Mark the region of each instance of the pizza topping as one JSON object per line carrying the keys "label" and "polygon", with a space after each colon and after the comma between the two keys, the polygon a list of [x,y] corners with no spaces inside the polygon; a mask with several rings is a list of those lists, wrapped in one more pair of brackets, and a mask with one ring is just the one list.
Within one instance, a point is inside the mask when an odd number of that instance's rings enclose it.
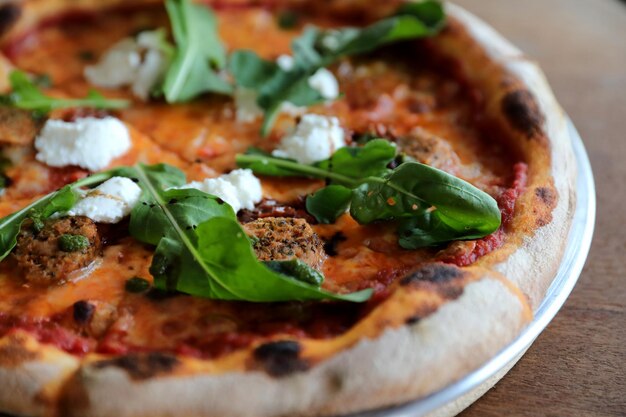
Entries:
{"label": "pizza topping", "polygon": [[243,225],[245,232],[254,238],[253,247],[257,257],[261,260],[266,261],[299,259],[316,269],[320,269],[326,257],[322,242],[306,220],[293,218],[270,218],[254,220]]}
{"label": "pizza topping", "polygon": [[272,152],[274,156],[293,159],[303,164],[311,164],[328,158],[340,148],[346,146],[343,129],[339,126],[339,120],[335,117],[330,117],[314,114],[306,114],[301,119],[294,132],[284,137],[281,141],[279,147]]}
{"label": "pizza topping", "polygon": [[276,217],[299,218],[305,219],[309,224],[313,224],[317,223],[316,219],[306,211],[305,202],[305,198],[299,198],[297,199],[286,203],[282,203],[272,199],[264,199],[251,210],[244,209],[237,213],[239,221],[242,223],[247,223],[254,220],[270,217]]}
{"label": "pizza topping", "polygon": [[17,244],[17,240],[24,222],[28,220],[32,222],[36,225],[35,232],[43,228],[45,220],[60,212],[65,212],[71,209],[78,200],[78,194],[76,189],[80,187],[99,183],[111,176],[108,174],[98,174],[76,181],[72,186],[66,186],[59,190],[45,196],[14,213],[0,219],[0,261],[7,257]]}
{"label": "pizza topping", "polygon": [[110,164],[112,160],[126,153],[131,148],[131,142],[128,130],[120,120],[112,117],[107,117],[102,119],[89,117],[70,122],[59,120],[48,120],[35,140],[35,147],[37,151],[36,159],[50,166],[59,167],[74,165],[93,171],[101,170]]}
{"label": "pizza topping", "polygon": [[308,79],[308,83],[313,89],[318,91],[323,98],[327,100],[333,100],[338,98],[339,94],[339,87],[338,82],[333,73],[325,68],[320,68]]}
{"label": "pizza topping", "polygon": [[[234,91],[234,97],[237,121],[244,122],[251,122],[263,116],[263,110],[258,104],[258,95],[256,91],[252,89],[244,87],[237,87]],[[320,94],[323,99],[328,100],[335,100],[339,95],[339,84],[333,73],[324,68],[320,68],[312,75],[308,79],[309,86]],[[280,106],[279,113],[284,113],[293,116],[298,116],[306,111],[306,107],[296,105],[288,101],[284,101]],[[284,54],[277,57],[276,64],[283,70],[289,72],[294,66],[294,59],[289,55]]]}
{"label": "pizza topping", "polygon": [[[306,265],[278,267],[272,269],[257,260],[250,242],[240,225],[232,208],[219,198],[194,189],[175,189],[185,184],[185,175],[176,168],[165,165],[145,166],[141,164],[133,167],[123,167],[93,175],[63,188],[0,220],[2,259],[16,246],[21,227],[25,220],[35,215],[43,221],[58,213],[77,213],[79,208],[90,209],[90,204],[82,203],[91,198],[109,198],[113,193],[120,203],[129,211],[130,202],[124,200],[130,193],[117,187],[122,180],[116,177],[125,176],[123,180],[139,184],[142,201],[132,211],[129,227],[130,235],[141,242],[156,246],[150,270],[157,288],[179,291],[210,298],[263,302],[299,299],[331,299],[361,302],[370,297],[372,291],[366,290],[344,295],[328,292],[309,282],[311,274]],[[113,178],[80,198],[81,187],[98,184]],[[289,273],[306,274],[304,278]]]}
{"label": "pizza topping", "polygon": [[187,0],[167,0],[165,4],[170,19],[175,45],[175,51],[171,64],[167,70],[162,90],[166,100],[170,103],[190,100],[206,92],[214,92],[224,94],[229,94],[233,91],[231,85],[216,71],[224,67],[226,60],[226,53],[217,33],[217,24],[213,12],[208,8],[202,5],[193,4]]}
{"label": "pizza topping", "polygon": [[6,106],[0,106],[0,143],[5,144],[25,146],[31,145],[34,139],[46,120],[40,117],[34,117],[31,112]]}
{"label": "pizza topping", "polygon": [[478,238],[490,234],[499,227],[501,215],[496,202],[492,197],[468,183],[443,171],[419,163],[408,161],[402,163],[393,169],[386,168],[396,157],[396,145],[381,139],[368,141],[363,147],[344,147],[335,152],[330,159],[311,165],[301,164],[290,160],[271,157],[258,153],[236,156],[238,164],[261,174],[277,176],[304,176],[329,180],[330,184],[307,198],[307,209],[321,222],[332,222],[349,207],[351,216],[361,224],[368,224],[375,221],[392,220],[398,221],[399,244],[406,249],[437,245],[453,240]]}
{"label": "pizza topping", "polygon": [[252,122],[263,115],[262,109],[257,105],[257,93],[253,90],[243,87],[239,87],[234,90],[233,96],[236,110],[236,120],[243,123]]}
{"label": "pizza topping", "polygon": [[64,234],[59,237],[58,241],[59,245],[59,249],[65,252],[76,252],[81,251],[85,249],[90,246],[90,241],[86,236],[74,234]]}
{"label": "pizza topping", "polygon": [[85,107],[89,107],[101,109],[120,109],[128,106],[128,101],[120,99],[109,99],[104,97],[94,90],[91,90],[86,97],[81,99],[59,98],[44,95],[39,89],[36,84],[31,81],[26,74],[18,70],[13,70],[8,77],[11,85],[12,91],[9,95],[0,97],[4,104],[26,110],[34,111],[38,116],[55,109]]}
{"label": "pizza topping", "polygon": [[148,290],[151,286],[148,280],[144,279],[140,277],[133,277],[126,281],[125,286],[126,291],[133,293],[142,293]]}
{"label": "pizza topping", "polygon": [[[127,168],[127,173],[136,177],[145,193],[142,204],[138,204],[131,215],[129,228],[132,236],[139,241],[157,246],[150,269],[157,288],[180,291],[194,295],[225,300],[243,300],[259,302],[313,299],[334,299],[352,301],[363,301],[370,297],[371,291],[364,291],[343,295],[330,293],[295,277],[276,272],[257,260],[250,241],[239,224],[232,208],[216,197],[194,189],[178,189],[185,181],[185,175],[173,167],[162,165],[148,167],[140,165],[131,169]],[[301,271],[307,268],[297,268],[293,270]]]}
{"label": "pizza topping", "polygon": [[460,164],[460,160],[458,156],[454,151],[449,143],[444,139],[433,134],[422,128],[418,127],[413,129],[409,135],[399,137],[396,142],[400,150],[419,162],[445,171],[454,173]]}
{"label": "pizza topping", "polygon": [[85,67],[84,74],[90,83],[100,87],[111,88],[130,86],[134,95],[143,100],[147,100],[152,90],[162,79],[167,68],[171,46],[166,43],[164,30],[140,32],[135,38],[127,38],[120,41],[110,48],[101,58],[99,62],[95,65]]}
{"label": "pizza topping", "polygon": [[40,284],[60,283],[68,279],[72,273],[88,266],[98,257],[100,250],[100,238],[95,223],[87,217],[66,217],[66,218],[47,221],[39,231],[37,227],[29,227],[29,222],[24,225],[17,239],[17,244],[13,257],[29,282]]}
{"label": "pizza topping", "polygon": [[122,177],[113,177],[95,188],[84,193],[83,197],[66,213],[71,216],[85,216],[99,223],[117,223],[127,216],[138,202],[141,194],[141,188],[134,182],[130,179]]}
{"label": "pizza topping", "polygon": [[260,202],[262,197],[261,181],[253,175],[252,171],[248,169],[238,169],[217,178],[208,178],[201,182],[195,181],[178,188],[179,189],[187,189],[192,188],[200,190],[208,194],[214,195],[222,199],[226,202],[237,212],[242,209],[252,210],[256,203]]}
{"label": "pizza topping", "polygon": [[[332,72],[325,68],[320,68],[308,78],[308,83],[311,88],[319,92],[322,97],[327,100],[335,100],[339,95],[339,87],[338,82]],[[281,69],[288,72],[294,69],[295,62],[293,57],[284,53],[277,58],[276,62]]]}
{"label": "pizza topping", "polygon": [[[324,30],[311,26],[307,27],[302,35],[293,41],[293,66],[286,69],[275,63],[261,58],[254,52],[246,50],[239,50],[232,53],[229,62],[229,69],[235,80],[237,86],[256,91],[258,96],[257,103],[265,113],[262,132],[265,136],[271,128],[277,115],[280,111],[283,103],[288,102],[296,106],[307,106],[322,102],[334,94],[334,84],[331,88],[328,73],[322,73],[311,82],[311,78],[321,68],[327,67],[343,57],[370,52],[384,45],[402,40],[434,35],[442,27],[445,18],[443,8],[438,2],[426,1],[419,3],[412,3],[402,6],[394,16],[379,21],[363,29],[351,27],[329,30]],[[324,87],[319,90],[314,87]],[[324,96],[320,91],[328,94]]]}

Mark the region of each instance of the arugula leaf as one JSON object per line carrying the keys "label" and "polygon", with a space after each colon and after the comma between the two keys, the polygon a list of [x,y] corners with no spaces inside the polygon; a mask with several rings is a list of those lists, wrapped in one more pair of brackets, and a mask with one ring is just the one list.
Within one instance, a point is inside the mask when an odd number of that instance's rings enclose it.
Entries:
{"label": "arugula leaf", "polygon": [[[500,223],[500,212],[495,200],[487,194],[468,183],[441,170],[420,163],[406,162],[382,177],[383,182],[367,180],[354,190],[350,214],[361,223],[397,218],[430,216],[457,231],[462,232],[465,238],[474,238],[476,234],[483,236],[496,230]],[[422,225],[434,225],[432,221],[422,221]]]}
{"label": "arugula leaf", "polygon": [[441,29],[445,21],[445,15],[442,5],[437,1],[425,1],[401,7],[396,15],[381,20],[365,28],[350,28],[324,30],[314,27],[307,27],[301,36],[293,40],[292,47],[294,63],[292,68],[288,69],[281,68],[273,62],[262,59],[252,51],[235,51],[231,56],[228,67],[237,85],[254,90],[258,93],[257,105],[265,112],[262,130],[264,137],[269,132],[283,103],[288,102],[298,106],[308,106],[325,101],[320,93],[309,85],[308,80],[318,69],[328,66],[345,56],[367,53],[387,44],[403,40],[431,36]]}
{"label": "arugula leaf", "polygon": [[315,44],[324,52],[337,56],[356,55],[370,52],[384,45],[403,40],[413,39],[422,37],[431,36],[440,30],[445,22],[445,14],[442,4],[437,1],[425,1],[421,2],[402,5],[394,16],[381,20],[363,29],[348,28],[322,33]]}
{"label": "arugula leaf", "polygon": [[[257,260],[250,241],[239,224],[231,207],[216,197],[194,189],[164,190],[160,186],[165,183],[180,185],[181,175],[175,175],[175,169],[170,167],[166,181],[162,178],[164,170],[139,165],[133,169],[144,192],[141,203],[135,206],[131,214],[130,229],[131,235],[140,241],[156,246],[151,272],[155,279],[155,287],[179,291],[194,295],[225,300],[241,300],[259,302],[331,299],[353,301],[365,301],[371,295],[371,291],[342,295],[326,292],[310,282],[319,278],[314,276],[301,265],[284,264],[278,273]],[[293,272],[297,278],[291,277]]]}
{"label": "arugula leaf", "polygon": [[353,197],[351,189],[341,185],[329,185],[308,196],[306,200],[306,210],[315,217],[318,222],[326,224],[334,223],[336,219],[346,212],[350,206]]}
{"label": "arugula leaf", "polygon": [[290,10],[281,11],[277,17],[277,23],[280,28],[285,30],[292,29],[297,26],[300,17],[298,13],[294,11]]}
{"label": "arugula leaf", "polygon": [[[245,154],[236,155],[238,167],[248,168],[261,175],[276,176],[288,177],[289,176],[303,176],[296,161],[292,159],[272,156],[271,154],[255,147],[251,147],[247,149]],[[271,161],[281,160],[287,162],[292,162],[296,164],[296,168],[290,170],[288,166],[279,166]],[[249,156],[253,158],[246,158]]]}
{"label": "arugula leaf", "polygon": [[467,182],[435,168],[412,161],[403,162],[393,170],[387,168],[388,164],[395,159],[395,147],[380,140],[371,140],[361,148],[342,148],[327,160],[311,165],[306,165],[293,161],[260,154],[237,155],[236,159],[238,166],[261,170],[264,175],[292,176],[298,173],[302,176],[325,179],[333,184],[322,189],[307,198],[307,210],[322,223],[333,222],[349,204],[352,217],[362,224],[388,220],[402,220],[399,224],[400,244],[407,249],[433,245],[452,240],[478,238],[494,232],[500,225],[501,215],[496,202],[492,197]]}
{"label": "arugula leaf", "polygon": [[384,139],[372,139],[361,147],[344,147],[339,149],[327,160],[316,163],[315,165],[326,170],[354,178],[361,178],[371,176],[379,176],[389,171],[387,167],[396,157],[397,150],[395,144]]}
{"label": "arugula leaf", "polygon": [[36,85],[28,77],[24,72],[17,70],[13,70],[8,77],[13,91],[7,96],[3,96],[3,103],[17,108],[45,113],[55,109],[78,107],[90,107],[102,109],[119,109],[129,106],[129,101],[120,99],[108,99],[103,96],[94,90],[91,90],[85,98],[79,99],[66,99],[50,97],[43,94]]}
{"label": "arugula leaf", "polygon": [[162,89],[168,103],[188,101],[206,92],[214,92],[224,94],[230,94],[232,89],[229,83],[218,75],[217,70],[223,68],[226,60],[225,50],[218,36],[216,19],[212,11],[207,7],[192,3],[188,0],[167,0],[165,4],[171,24],[176,47],[173,59],[167,71]]}
{"label": "arugula leaf", "polygon": [[76,190],[81,187],[96,184],[114,176],[114,170],[93,175],[66,186],[37,200],[20,210],[5,217],[0,220],[0,261],[6,258],[16,245],[18,236],[23,223],[27,218],[32,217],[40,222],[48,218],[58,212],[63,212],[72,208],[76,203],[78,199]]}

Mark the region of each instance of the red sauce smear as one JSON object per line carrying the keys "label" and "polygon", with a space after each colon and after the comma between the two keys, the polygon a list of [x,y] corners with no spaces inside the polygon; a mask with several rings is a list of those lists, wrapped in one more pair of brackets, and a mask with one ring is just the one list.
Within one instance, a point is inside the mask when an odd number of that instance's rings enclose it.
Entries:
{"label": "red sauce smear", "polygon": [[68,167],[56,168],[50,168],[49,175],[49,180],[48,184],[49,188],[49,191],[54,191],[59,189],[68,184],[70,184],[86,177],[89,175],[89,171],[83,169],[79,167],[73,166],[66,166]]}
{"label": "red sauce smear", "polygon": [[454,256],[447,256],[440,259],[441,261],[454,264],[458,266],[466,266],[471,264],[481,257],[491,252],[500,247],[504,244],[506,236],[505,230],[510,224],[513,219],[516,201],[526,187],[528,168],[527,164],[519,162],[513,166],[514,174],[514,179],[512,185],[501,193],[496,199],[501,212],[501,216],[502,220],[501,225],[495,232],[485,237],[475,241],[475,245],[472,250],[467,252],[458,254]]}
{"label": "red sauce smear", "polygon": [[63,327],[49,318],[35,318],[10,316],[0,312],[0,335],[4,335],[12,333],[18,330],[26,331],[35,337],[36,340],[42,343],[51,344],[69,353],[81,356],[93,350],[96,341],[77,335],[72,331]]}

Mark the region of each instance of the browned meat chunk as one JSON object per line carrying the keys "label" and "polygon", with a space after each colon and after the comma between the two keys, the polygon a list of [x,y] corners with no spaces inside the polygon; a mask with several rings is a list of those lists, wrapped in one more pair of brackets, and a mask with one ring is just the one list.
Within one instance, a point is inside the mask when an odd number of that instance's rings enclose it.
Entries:
{"label": "browned meat chunk", "polygon": [[458,156],[447,141],[421,128],[416,128],[408,135],[397,139],[397,144],[400,151],[415,159],[419,162],[445,171],[454,174],[459,170],[461,163]]}
{"label": "browned meat chunk", "polygon": [[45,122],[44,118],[33,117],[32,112],[4,106],[0,106],[0,143],[26,146],[32,144],[35,137]]}
{"label": "browned meat chunk", "polygon": [[100,253],[101,243],[96,224],[90,218],[79,216],[76,216],[47,221],[41,230],[37,230],[33,222],[27,221],[23,226],[17,240],[17,245],[13,253],[18,265],[29,282],[46,285],[63,282],[73,272],[90,265]]}
{"label": "browned meat chunk", "polygon": [[297,258],[314,268],[320,269],[326,257],[323,247],[323,243],[305,219],[295,218],[269,217],[252,221],[243,225],[244,229],[248,235],[256,239],[253,246],[258,258],[263,261],[278,260],[288,260]]}

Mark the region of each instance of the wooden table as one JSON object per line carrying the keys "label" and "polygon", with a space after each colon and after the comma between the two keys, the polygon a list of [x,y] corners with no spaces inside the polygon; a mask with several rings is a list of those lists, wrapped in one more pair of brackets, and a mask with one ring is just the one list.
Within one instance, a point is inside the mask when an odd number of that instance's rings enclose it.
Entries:
{"label": "wooden table", "polygon": [[460,4],[484,19],[540,63],[547,75],[558,99],[575,123],[585,143],[595,175],[598,207],[595,236],[587,264],[573,293],[559,314],[509,374],[481,399],[463,413],[461,417],[520,416],[564,416],[569,417],[626,416],[626,3],[613,0],[455,0]]}

